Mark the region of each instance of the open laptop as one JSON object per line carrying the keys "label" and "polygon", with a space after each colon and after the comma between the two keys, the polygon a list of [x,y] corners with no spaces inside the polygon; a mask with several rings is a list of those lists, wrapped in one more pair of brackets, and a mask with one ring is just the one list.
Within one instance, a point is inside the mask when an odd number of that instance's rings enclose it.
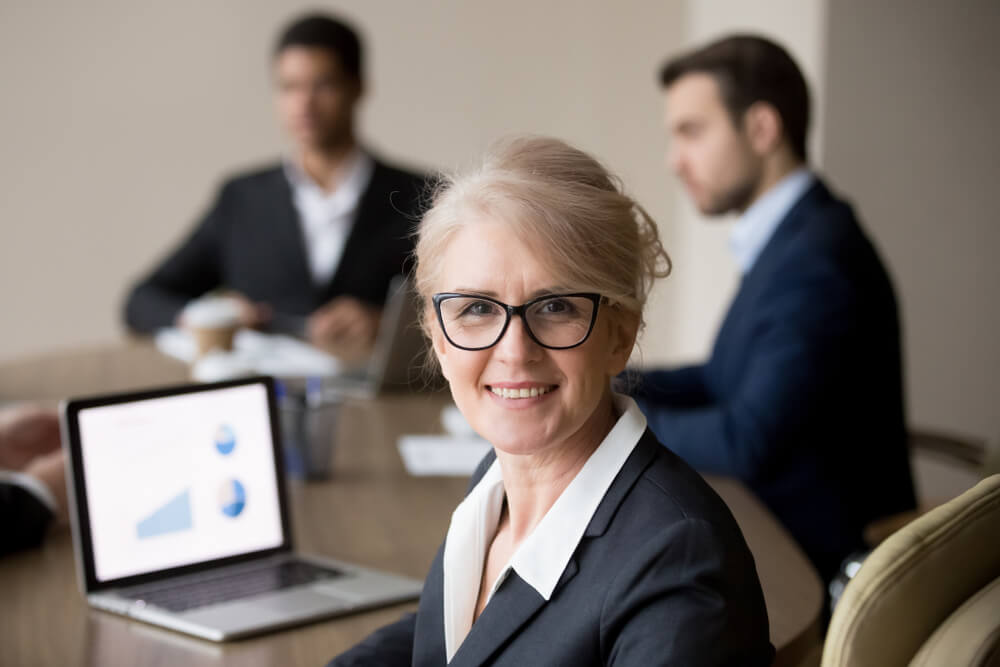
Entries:
{"label": "open laptop", "polygon": [[333,376],[321,378],[324,393],[360,398],[370,398],[385,390],[402,389],[421,382],[421,366],[426,347],[423,336],[418,324],[417,300],[409,281],[402,276],[396,276],[390,284],[373,349],[365,365]]}
{"label": "open laptop", "polygon": [[79,583],[92,606],[211,640],[221,641],[418,597],[422,582],[336,561],[294,554],[278,432],[273,381],[265,376],[231,381],[66,401],[62,405],[64,447],[68,448],[70,511]]}

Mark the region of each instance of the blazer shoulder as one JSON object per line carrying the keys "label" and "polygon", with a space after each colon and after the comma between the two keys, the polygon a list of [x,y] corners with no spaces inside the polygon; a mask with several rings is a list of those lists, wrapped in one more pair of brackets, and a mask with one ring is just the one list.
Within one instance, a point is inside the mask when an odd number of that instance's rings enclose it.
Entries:
{"label": "blazer shoulder", "polygon": [[433,178],[431,174],[410,167],[388,162],[376,155],[371,155],[375,168],[373,175],[373,182],[378,181],[388,183],[411,184],[424,184]]}
{"label": "blazer shoulder", "polygon": [[853,207],[848,201],[832,193],[823,181],[818,180],[811,190],[804,196],[800,210],[796,212],[807,224],[800,225],[798,237],[801,241],[812,245],[832,247],[844,242],[855,242],[867,239]]}
{"label": "blazer shoulder", "polygon": [[222,190],[238,191],[242,190],[255,189],[278,182],[284,182],[285,178],[284,169],[281,163],[277,162],[252,168],[234,173],[225,178],[222,186]]}
{"label": "blazer shoulder", "polygon": [[430,189],[435,177],[432,175],[389,164],[373,156],[375,167],[366,195],[384,200],[384,195],[389,194],[389,200],[406,213],[420,214],[429,200]]}
{"label": "blazer shoulder", "polygon": [[678,456],[658,441],[648,429],[637,447],[640,456],[650,456],[649,463],[639,476],[633,489],[623,500],[622,507],[627,515],[646,516],[652,525],[660,524],[666,527],[680,521],[690,520],[703,521],[729,532],[738,528],[732,515],[725,503],[703,477]]}

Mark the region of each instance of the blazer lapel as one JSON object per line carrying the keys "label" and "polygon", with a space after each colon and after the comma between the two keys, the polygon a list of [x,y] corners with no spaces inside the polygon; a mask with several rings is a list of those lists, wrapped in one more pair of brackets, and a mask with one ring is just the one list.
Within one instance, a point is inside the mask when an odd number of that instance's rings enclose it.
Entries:
{"label": "blazer lapel", "polygon": [[258,200],[269,209],[263,212],[262,219],[269,228],[267,236],[274,240],[274,251],[291,281],[301,285],[303,289],[313,292],[317,289],[312,278],[306,249],[306,245],[298,215],[292,200],[292,191],[282,168],[278,168],[269,187],[273,190],[270,196]]}
{"label": "blazer lapel", "polygon": [[[714,369],[710,375],[722,383],[737,374],[735,369],[740,368],[745,361],[745,350],[742,345],[730,345],[732,336],[739,336],[739,324],[755,321],[742,313],[745,309],[754,307],[759,291],[770,283],[773,272],[780,266],[787,247],[796,237],[809,218],[812,211],[821,200],[830,196],[829,191],[818,177],[788,212],[764,247],[750,271],[742,278],[739,289],[730,306],[717,335],[709,365]],[[729,359],[734,354],[735,358]]]}
{"label": "blazer lapel", "polygon": [[[604,534],[615,515],[620,505],[634,484],[653,460],[661,446],[651,431],[647,428],[615,478],[595,512],[584,533],[585,538],[597,537]],[[561,579],[559,586],[563,584]]]}
{"label": "blazer lapel", "polygon": [[474,624],[450,663],[450,667],[470,667],[484,664],[498,650],[547,603],[543,597],[512,570],[507,578],[489,602],[481,615]]}
{"label": "blazer lapel", "polygon": [[[545,599],[512,570],[507,578],[487,605],[451,661],[448,667],[470,667],[484,664],[518,632],[520,628],[538,613],[546,603]],[[618,509],[631,488],[654,459],[660,446],[651,432],[647,429],[602,500],[584,533],[584,538],[598,537],[606,531]],[[554,596],[577,574],[579,567],[574,556],[570,559],[553,593]]]}
{"label": "blazer lapel", "polygon": [[[380,162],[372,158],[374,165],[369,183],[359,199],[354,215],[354,220],[345,242],[341,257],[346,258],[365,256],[367,247],[382,242],[378,237],[383,231],[385,221],[389,215],[386,209],[391,204],[386,196],[385,171]],[[352,282],[350,275],[358,269],[350,262],[341,260],[328,285],[323,287],[328,294],[337,291],[344,291],[345,286]]]}

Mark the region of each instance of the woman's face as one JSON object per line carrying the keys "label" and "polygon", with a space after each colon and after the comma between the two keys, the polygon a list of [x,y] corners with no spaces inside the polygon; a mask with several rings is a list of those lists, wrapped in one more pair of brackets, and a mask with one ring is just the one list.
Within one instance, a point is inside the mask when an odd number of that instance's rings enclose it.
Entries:
{"label": "woman's face", "polygon": [[[500,341],[490,348],[473,352],[457,348],[447,341],[436,318],[432,318],[432,344],[457,405],[474,429],[497,449],[508,454],[556,454],[579,447],[596,446],[606,434],[611,416],[610,378],[622,371],[632,350],[637,328],[635,319],[602,304],[591,335],[581,346],[564,350],[543,349],[526,334],[522,317],[514,316]],[[488,219],[473,219],[452,238],[442,256],[436,292],[457,292],[488,296],[515,307],[544,293],[579,292],[579,286],[563,284],[502,222]],[[509,396],[516,389],[539,394],[522,398]]]}

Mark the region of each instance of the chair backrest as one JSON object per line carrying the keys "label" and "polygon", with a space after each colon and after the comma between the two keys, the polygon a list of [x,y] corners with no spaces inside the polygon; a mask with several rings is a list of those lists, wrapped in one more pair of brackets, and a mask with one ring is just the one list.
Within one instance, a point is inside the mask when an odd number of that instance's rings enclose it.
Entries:
{"label": "chair backrest", "polygon": [[[871,553],[847,587],[834,612],[824,646],[822,667],[889,667],[908,665],[911,661],[932,659],[953,643],[964,643],[973,662],[956,662],[950,658],[945,664],[993,664],[1000,656],[1000,612],[995,611],[1000,587],[995,581],[1000,575],[1000,475],[991,476],[947,503],[923,515],[889,537]],[[978,645],[971,646],[973,636],[980,639]]]}

